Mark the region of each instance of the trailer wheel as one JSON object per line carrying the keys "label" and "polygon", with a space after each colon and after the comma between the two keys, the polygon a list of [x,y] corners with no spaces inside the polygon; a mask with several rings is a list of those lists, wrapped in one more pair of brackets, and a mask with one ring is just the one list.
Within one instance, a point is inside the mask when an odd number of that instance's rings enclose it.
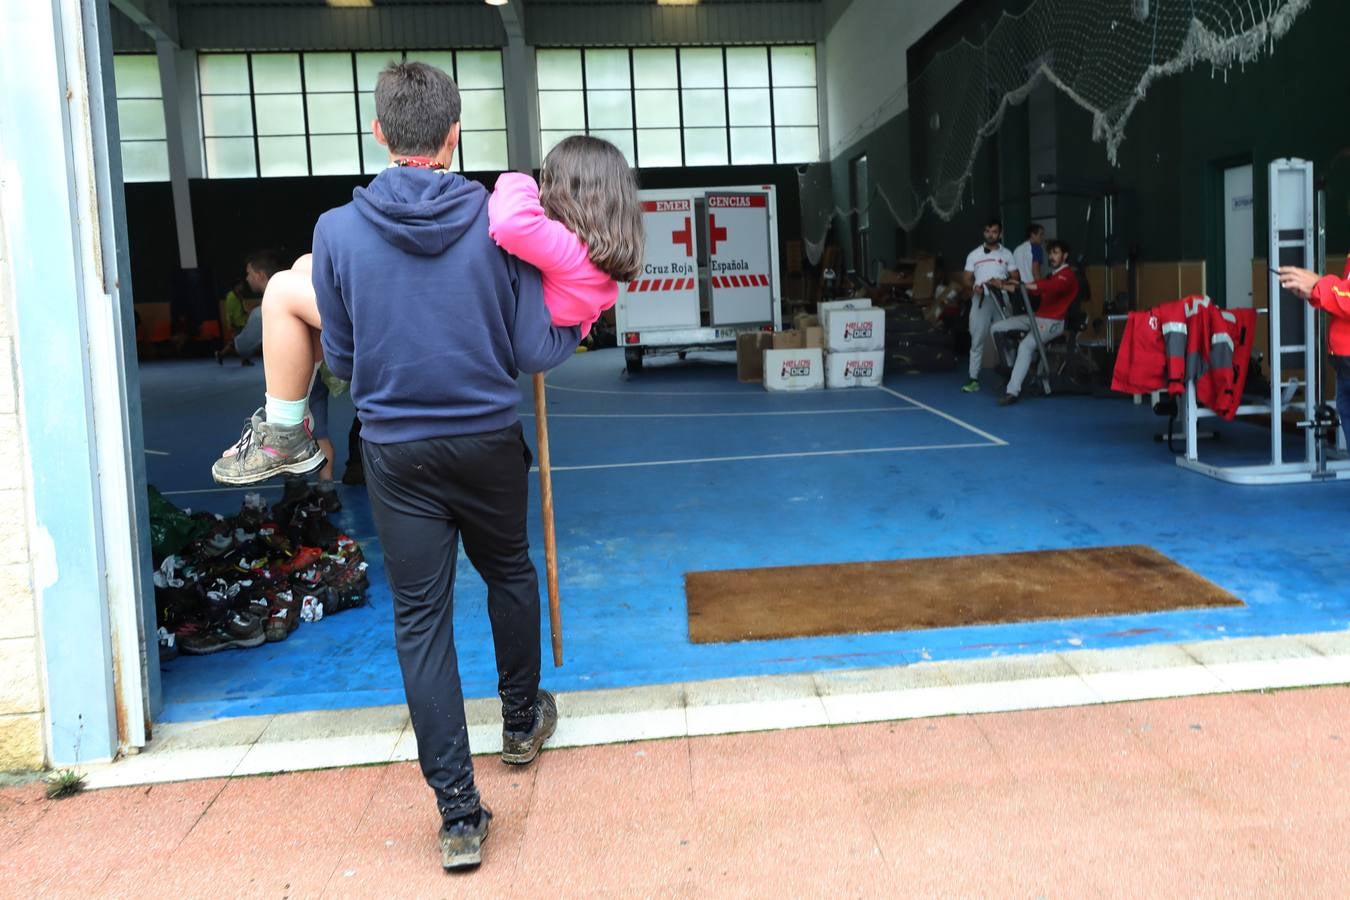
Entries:
{"label": "trailer wheel", "polygon": [[625,348],[625,357],[626,371],[630,374],[636,374],[642,371],[643,365],[643,352],[642,348]]}

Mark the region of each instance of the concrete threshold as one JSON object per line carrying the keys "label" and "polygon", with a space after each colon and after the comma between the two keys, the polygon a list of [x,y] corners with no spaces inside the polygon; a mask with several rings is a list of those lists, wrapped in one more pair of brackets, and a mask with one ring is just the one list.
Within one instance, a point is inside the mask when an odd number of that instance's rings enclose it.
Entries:
{"label": "concrete threshold", "polygon": [[[904,666],[703,681],[559,694],[560,723],[548,747],[561,748],[683,737],[1048,708],[1350,683],[1350,631],[918,663]],[[387,763],[416,759],[416,744],[405,705],[331,710],[159,725],[148,747],[111,763],[87,767],[87,787],[99,788]],[[495,698],[466,703],[472,753],[498,754],[501,742],[500,705]]]}

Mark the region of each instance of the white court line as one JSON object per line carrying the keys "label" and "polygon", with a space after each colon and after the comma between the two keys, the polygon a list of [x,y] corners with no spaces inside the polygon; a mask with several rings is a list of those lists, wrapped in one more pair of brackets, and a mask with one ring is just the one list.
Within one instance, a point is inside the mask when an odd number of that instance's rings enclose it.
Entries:
{"label": "white court line", "polygon": [[1007,446],[1008,442],[939,410],[892,389],[881,385],[877,389],[913,404],[988,440],[999,446]]}
{"label": "white court line", "polygon": [[618,395],[630,397],[661,396],[687,397],[702,396],[710,396],[734,398],[762,398],[766,392],[762,390],[732,391],[698,391],[676,392],[589,389],[572,387],[557,384],[546,380],[546,389],[585,394]]}
{"label": "white court line", "polygon": [[[548,413],[548,419],[568,418],[575,419],[656,419],[679,418],[732,417],[737,418],[771,416],[836,415],[868,413],[910,412],[925,411],[917,406],[911,407],[881,407],[829,410],[818,410],[755,412],[671,413],[636,414],[592,414]],[[533,418],[535,413],[519,412],[520,418]]]}
{"label": "white court line", "polygon": [[149,449],[144,449],[144,453],[148,455],[167,456],[171,455],[169,452]]}
{"label": "white court line", "polygon": [[[920,451],[976,448],[1000,446],[1005,442],[993,443],[982,442],[949,444],[903,446],[825,451],[799,452],[651,461],[624,463],[566,466],[551,466],[551,472],[599,470],[648,467],[778,459],[786,459]],[[538,467],[532,467],[531,472],[538,472]]]}
{"label": "white court line", "polygon": [[247,492],[256,492],[281,489],[283,485],[272,485],[258,484],[254,485],[228,486],[206,489],[192,489],[168,491],[162,491],[160,495],[167,496],[234,492],[238,491]]}

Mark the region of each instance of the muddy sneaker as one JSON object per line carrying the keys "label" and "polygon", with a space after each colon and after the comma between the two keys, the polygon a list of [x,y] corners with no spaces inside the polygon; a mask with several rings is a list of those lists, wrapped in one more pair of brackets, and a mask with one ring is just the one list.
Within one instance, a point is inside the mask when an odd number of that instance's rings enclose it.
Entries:
{"label": "muddy sneaker", "polygon": [[211,467],[214,481],[227,485],[247,485],[257,483],[281,474],[307,474],[322,468],[326,460],[321,450],[303,425],[289,426],[275,426],[265,421],[260,408],[245,427],[238,442]]}
{"label": "muddy sneaker", "polygon": [[529,731],[521,732],[503,730],[503,747],[501,755],[502,762],[511,765],[524,765],[534,761],[547,739],[552,736],[556,728],[558,716],[555,698],[549,691],[540,689],[534,706],[535,718],[533,726]]}
{"label": "muddy sneaker", "polygon": [[487,837],[492,814],[486,806],[482,806],[476,822],[472,824],[462,820],[449,824],[443,825],[439,833],[439,840],[442,856],[442,864],[445,871],[480,866],[482,859],[482,844]]}

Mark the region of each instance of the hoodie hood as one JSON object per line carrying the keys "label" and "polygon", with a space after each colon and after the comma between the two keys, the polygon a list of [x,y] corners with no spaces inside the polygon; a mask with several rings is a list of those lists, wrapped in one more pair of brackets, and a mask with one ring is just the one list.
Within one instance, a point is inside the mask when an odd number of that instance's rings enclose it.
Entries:
{"label": "hoodie hood", "polygon": [[485,187],[456,174],[409,167],[391,167],[380,173],[367,187],[354,189],[353,198],[355,209],[371,223],[384,240],[404,251],[425,256],[438,255],[457,242],[485,211],[488,196]]}

